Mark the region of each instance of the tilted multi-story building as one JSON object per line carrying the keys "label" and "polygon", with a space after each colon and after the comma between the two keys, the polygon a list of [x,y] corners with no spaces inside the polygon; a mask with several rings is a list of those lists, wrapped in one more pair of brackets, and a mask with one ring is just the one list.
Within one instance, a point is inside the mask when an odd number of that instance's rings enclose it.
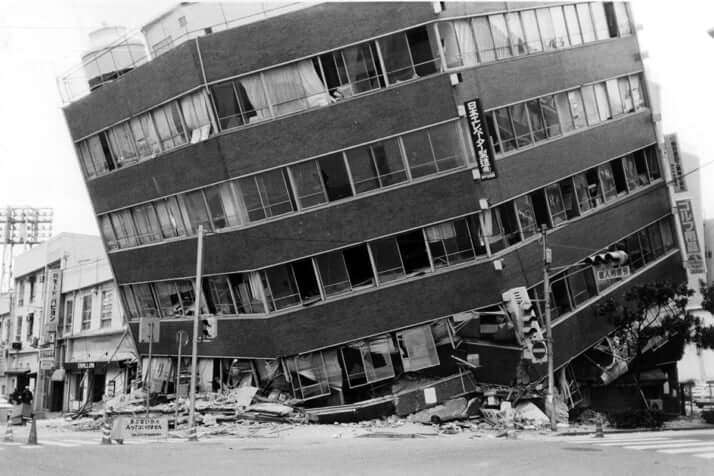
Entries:
{"label": "tilted multi-story building", "polygon": [[[504,300],[513,288],[527,288],[532,299],[543,298],[543,253],[539,230],[545,226],[553,258],[551,280],[555,366],[560,368],[602,340],[613,329],[593,305],[636,284],[659,279],[685,280],[652,115],[648,103],[642,60],[628,4],[618,2],[538,3],[325,3],[216,31],[205,26],[156,56],[63,108],[134,333],[142,316],[161,316],[160,340],[152,348],[164,361],[152,377],[168,380],[180,330],[191,332],[198,226],[206,228],[202,312],[217,316],[218,337],[198,344],[200,380],[207,390],[239,373],[264,388],[287,392],[314,405],[354,402],[399,391],[406,373],[428,380],[456,375],[461,384],[437,386],[437,400],[467,390],[468,361],[480,382],[506,384],[542,377],[545,367],[530,349],[534,339],[502,309],[519,309]],[[607,273],[584,262],[589,257],[610,248],[629,253],[629,273]],[[148,345],[139,343],[139,352],[146,357]]]}

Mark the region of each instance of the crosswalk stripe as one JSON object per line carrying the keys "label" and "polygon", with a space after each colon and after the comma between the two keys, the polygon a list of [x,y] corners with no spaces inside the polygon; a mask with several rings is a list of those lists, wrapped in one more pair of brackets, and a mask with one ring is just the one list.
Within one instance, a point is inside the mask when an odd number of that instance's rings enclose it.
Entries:
{"label": "crosswalk stripe", "polygon": [[634,445],[622,446],[626,449],[640,450],[651,449],[676,448],[687,447],[701,445],[707,443],[700,440],[674,440],[667,443],[662,442],[660,443],[640,445]]}
{"label": "crosswalk stripe", "polygon": [[581,440],[576,442],[583,443],[624,443],[642,441],[667,440],[671,439],[671,437],[663,436],[652,436],[648,437],[640,437],[618,438],[593,438],[586,440]]}
{"label": "crosswalk stripe", "polygon": [[714,459],[714,453],[701,453],[703,454],[698,454],[692,455],[695,457],[707,459]]}
{"label": "crosswalk stripe", "polygon": [[44,440],[40,442],[40,444],[45,445],[53,446],[66,447],[76,447],[79,445],[75,444],[67,443],[59,441],[45,440]]}
{"label": "crosswalk stripe", "polygon": [[711,441],[710,443],[709,441],[708,446],[697,446],[681,448],[669,449],[661,449],[657,451],[658,453],[671,454],[697,453],[705,451],[714,451],[714,446]]}
{"label": "crosswalk stripe", "polygon": [[644,444],[651,443],[660,443],[674,441],[670,438],[656,438],[658,439],[640,440],[631,440],[614,442],[594,443],[595,446],[621,446],[640,443]]}

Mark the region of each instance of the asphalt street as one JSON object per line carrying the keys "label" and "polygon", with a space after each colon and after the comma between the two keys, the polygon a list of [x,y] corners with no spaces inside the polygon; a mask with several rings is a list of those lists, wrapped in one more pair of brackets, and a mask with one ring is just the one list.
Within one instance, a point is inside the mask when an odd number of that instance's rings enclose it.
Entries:
{"label": "asphalt street", "polygon": [[13,444],[0,443],[0,476],[76,476],[100,474],[104,476],[138,474],[149,476],[158,475],[333,475],[401,475],[467,475],[479,474],[494,475],[710,475],[714,474],[714,430],[607,435],[603,440],[586,437],[543,437],[511,440],[475,437],[466,433],[460,435],[416,438],[231,438],[207,439],[194,443],[179,440],[157,441],[143,440],[129,441],[124,445],[101,446],[95,435],[55,434],[40,440],[39,446],[28,446],[21,441]]}

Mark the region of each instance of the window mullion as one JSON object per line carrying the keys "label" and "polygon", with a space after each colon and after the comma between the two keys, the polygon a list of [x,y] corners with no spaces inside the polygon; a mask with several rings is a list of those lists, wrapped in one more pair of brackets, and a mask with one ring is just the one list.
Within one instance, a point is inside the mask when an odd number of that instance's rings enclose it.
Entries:
{"label": "window mullion", "polygon": [[[490,247],[490,242],[489,238],[486,234],[487,227],[485,226],[487,217],[486,218],[486,213],[477,213],[477,216],[480,227],[480,231],[484,237],[484,241],[486,250],[487,257],[491,257],[492,253]],[[490,219],[493,220],[492,216],[489,216]],[[491,215],[494,212],[490,212]]]}
{"label": "window mullion", "polygon": [[[444,24],[450,24],[453,30],[454,27],[452,22],[444,22],[440,23],[435,21],[432,25],[433,32],[435,36],[435,41],[437,45],[438,52],[441,64],[440,71],[445,71],[447,68],[447,64],[442,43],[441,36],[439,32],[439,25],[443,23]],[[459,54],[462,59],[462,66],[463,64],[463,55],[459,44]],[[455,30],[454,35],[455,37]],[[457,42],[458,45],[458,39]]]}
{"label": "window mullion", "polygon": [[[403,137],[400,136],[396,138],[400,154],[400,158],[403,164],[403,166],[406,172],[408,182],[412,182],[413,180],[410,168],[408,161],[408,157],[406,151],[403,141]],[[377,173],[381,176],[378,168]],[[376,160],[375,165],[376,167]]]}
{"label": "window mullion", "polygon": [[357,195],[357,193],[354,181],[347,157],[346,152],[345,153],[344,151],[339,154],[342,156],[343,160],[347,173],[352,193],[353,197]]}
{"label": "window mullion", "polygon": [[[376,40],[372,42],[375,46],[375,50],[376,50],[379,62],[381,68],[384,81],[385,87],[389,87],[388,73],[386,70],[382,52],[379,43],[380,42]],[[372,59],[374,63],[374,58],[372,58]]]}
{"label": "window mullion", "polygon": [[379,286],[380,285],[380,281],[378,272],[375,259],[373,254],[372,247],[371,243],[366,243],[365,245],[367,249],[372,270],[374,279],[375,279],[375,286]]}
{"label": "window mullion", "polygon": [[320,295],[322,301],[326,301],[326,295],[324,286],[315,257],[310,258],[310,259],[317,282]]}
{"label": "window mullion", "polygon": [[[429,261],[430,265],[430,268],[431,272],[434,272],[435,268],[433,257],[429,246],[429,241],[428,243],[426,232],[424,228],[422,228],[421,231]],[[447,255],[446,250],[445,248],[445,253],[447,261],[447,266],[448,264],[448,253]]]}

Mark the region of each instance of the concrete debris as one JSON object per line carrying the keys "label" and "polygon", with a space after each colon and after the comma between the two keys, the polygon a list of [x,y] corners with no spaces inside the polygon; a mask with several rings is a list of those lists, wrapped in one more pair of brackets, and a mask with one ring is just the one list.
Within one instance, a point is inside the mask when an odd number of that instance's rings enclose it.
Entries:
{"label": "concrete debris", "polygon": [[532,426],[534,429],[540,426],[544,426],[549,425],[550,421],[547,415],[537,407],[534,403],[528,401],[526,402],[522,402],[516,405],[515,410],[514,420],[525,426]]}

